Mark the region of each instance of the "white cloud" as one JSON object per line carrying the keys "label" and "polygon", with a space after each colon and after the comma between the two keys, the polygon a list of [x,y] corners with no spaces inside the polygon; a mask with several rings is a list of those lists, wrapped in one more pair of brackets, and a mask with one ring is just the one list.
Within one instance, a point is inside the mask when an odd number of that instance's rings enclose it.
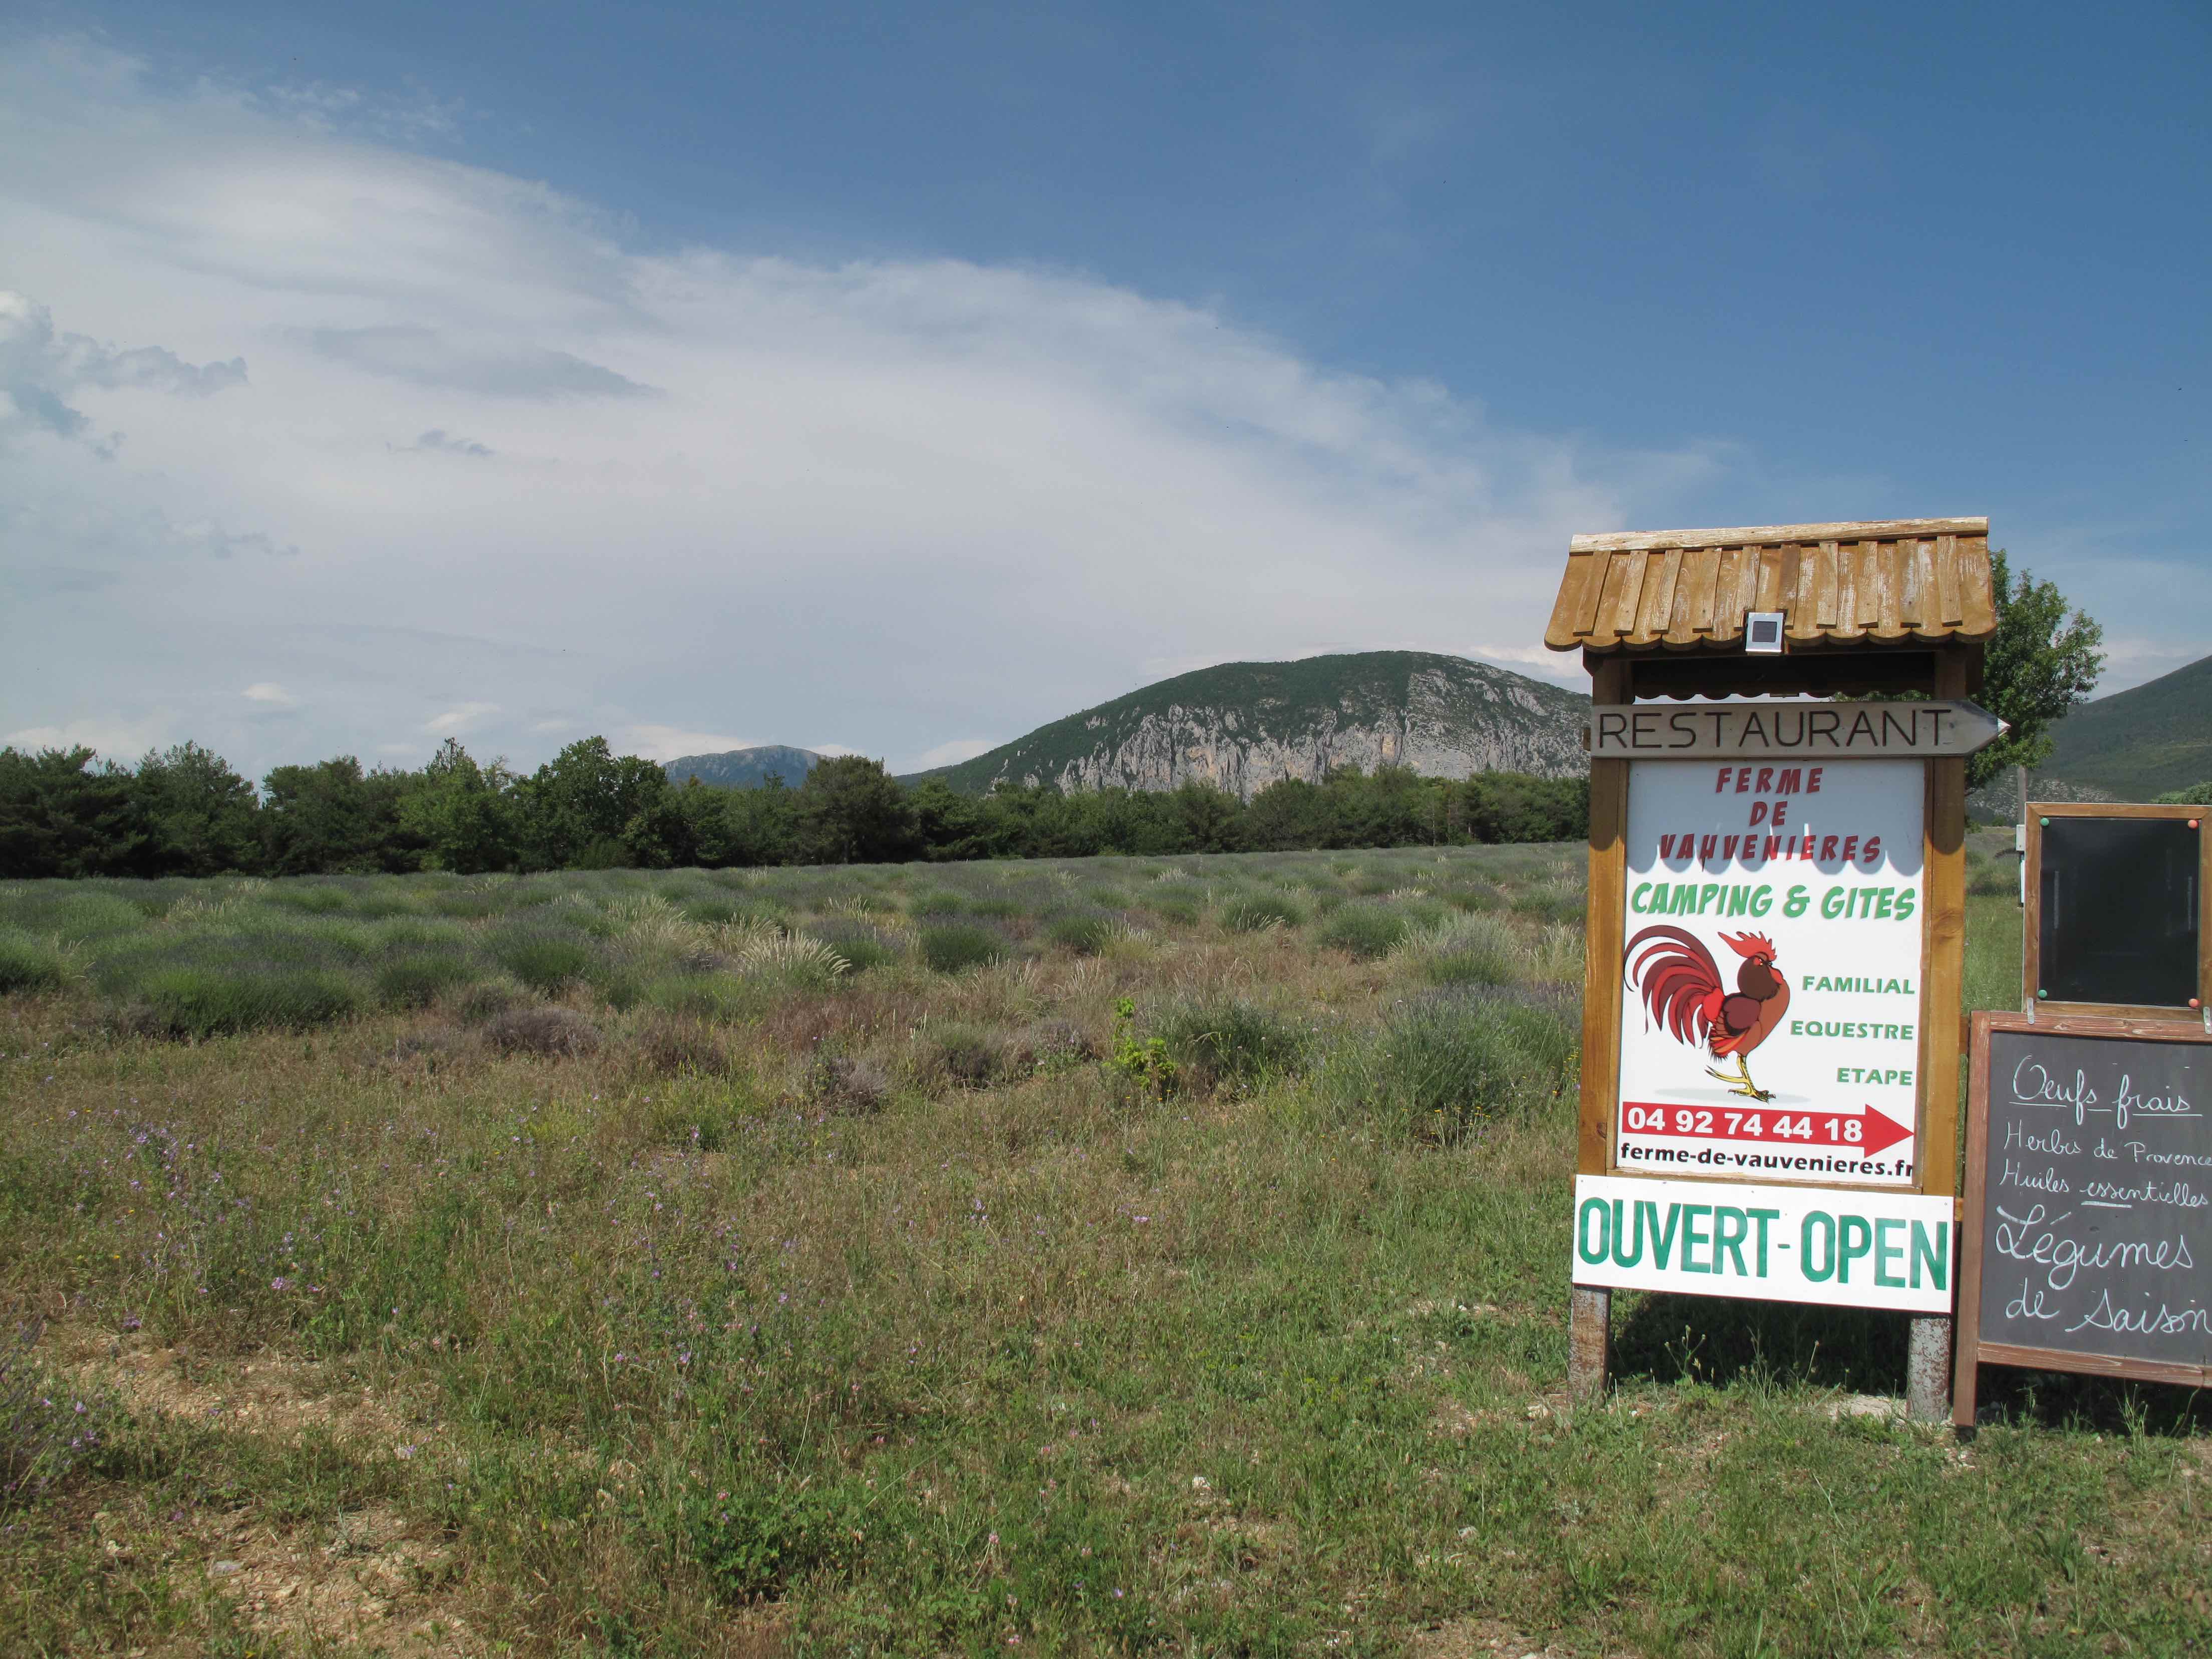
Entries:
{"label": "white cloud", "polygon": [[629,725],[620,734],[624,750],[664,763],[685,757],[726,752],[763,745],[768,740],[736,737],[723,733],[688,730],[650,723]]}
{"label": "white cloud", "polygon": [[49,749],[67,750],[81,746],[94,750],[106,757],[128,763],[172,741],[175,730],[174,718],[166,711],[143,717],[94,715],[57,724],[26,727],[8,732],[0,743],[27,752]]}
{"label": "white cloud", "polygon": [[465,733],[480,727],[492,715],[500,712],[500,704],[488,702],[474,702],[462,704],[437,714],[423,724],[423,730],[434,734],[450,735]]}
{"label": "white cloud", "polygon": [[[876,755],[916,752],[948,730],[1018,732],[1141,684],[1150,663],[1274,659],[1313,649],[1538,640],[1570,532],[1668,518],[1665,503],[1717,465],[1707,454],[1607,455],[1505,428],[1440,387],[1335,374],[1222,313],[1071,274],[925,258],[809,264],[763,246],[634,251],[595,210],[526,180],[391,147],[327,88],[301,102],[208,88],[163,94],[143,67],[103,47],[51,44],[0,53],[0,236],[13,285],[52,312],[39,363],[66,337],[128,343],[47,392],[74,416],[22,415],[0,435],[0,574],[15,625],[0,663],[0,702],[44,728],[107,705],[160,707],[245,769],[372,748],[433,708],[471,740],[532,766],[563,740],[601,731],[672,753],[735,728],[777,743],[831,728]],[[242,714],[220,666],[244,657],[295,693],[303,713],[279,727]]]}
{"label": "white cloud", "polygon": [[250,702],[278,708],[294,708],[298,706],[300,699],[284,686],[273,682],[258,682],[245,688],[242,696]]}
{"label": "white cloud", "polygon": [[955,739],[940,744],[925,751],[909,763],[896,769],[903,774],[952,765],[975,757],[999,746],[999,742],[988,739]]}

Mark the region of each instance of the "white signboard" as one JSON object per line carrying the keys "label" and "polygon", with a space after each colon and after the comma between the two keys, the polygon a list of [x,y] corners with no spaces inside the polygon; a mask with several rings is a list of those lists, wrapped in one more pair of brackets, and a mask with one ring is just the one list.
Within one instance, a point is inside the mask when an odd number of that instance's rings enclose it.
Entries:
{"label": "white signboard", "polygon": [[1910,1186],[1916,1162],[1922,951],[1924,765],[1917,760],[1841,760],[1808,764],[1785,761],[1632,762],[1627,831],[1625,934],[1615,1164],[1626,1174],[1729,1177],[1739,1181]]}
{"label": "white signboard", "polygon": [[1956,1241],[1953,1200],[1946,1196],[1583,1176],[1577,1177],[1572,1277],[1577,1285],[1944,1314],[1952,1310]]}

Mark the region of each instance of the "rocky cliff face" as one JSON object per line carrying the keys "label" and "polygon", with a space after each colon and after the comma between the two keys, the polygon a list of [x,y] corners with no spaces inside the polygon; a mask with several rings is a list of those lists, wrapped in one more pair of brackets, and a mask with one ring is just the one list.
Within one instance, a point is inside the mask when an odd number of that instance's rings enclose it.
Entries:
{"label": "rocky cliff face", "polygon": [[1426,653],[1377,653],[1312,659],[1293,663],[1229,665],[1166,682],[1054,724],[945,774],[953,786],[981,793],[1000,781],[1054,784],[1066,791],[1110,787],[1164,791],[1191,779],[1210,783],[1246,797],[1284,778],[1318,782],[1334,768],[1404,765],[1425,775],[1456,778],[1493,769],[1564,776],[1583,769],[1580,735],[1588,699],[1486,664]]}

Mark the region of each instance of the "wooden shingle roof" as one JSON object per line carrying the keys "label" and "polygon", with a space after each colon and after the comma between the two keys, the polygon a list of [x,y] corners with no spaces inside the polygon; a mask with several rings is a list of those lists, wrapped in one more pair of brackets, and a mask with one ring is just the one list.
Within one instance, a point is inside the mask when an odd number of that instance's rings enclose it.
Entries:
{"label": "wooden shingle roof", "polygon": [[1790,647],[1985,640],[1996,629],[1985,517],[1814,524],[1576,536],[1547,634],[1547,644],[1556,651],[1740,651],[1747,612],[1782,611]]}

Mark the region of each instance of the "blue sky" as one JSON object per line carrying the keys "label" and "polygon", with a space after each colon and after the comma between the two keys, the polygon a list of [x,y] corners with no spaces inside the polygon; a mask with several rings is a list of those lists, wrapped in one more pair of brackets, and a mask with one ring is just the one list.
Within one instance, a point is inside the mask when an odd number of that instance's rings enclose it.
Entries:
{"label": "blue sky", "polygon": [[[59,7],[18,28],[0,199],[0,287],[17,294],[15,465],[36,499],[0,523],[13,598],[3,735],[124,747],[197,735],[254,767],[340,748],[400,762],[449,732],[530,762],[586,726],[659,752],[712,739],[854,747],[902,764],[948,757],[1201,661],[1391,645],[1468,652],[1571,680],[1571,662],[1533,655],[1565,534],[1578,530],[1987,511],[1999,540],[2106,623],[2116,689],[2205,653],[2212,21],[2200,7],[1345,7],[329,9],[207,4]],[[241,362],[236,383],[152,374],[149,350],[198,371]],[[40,396],[82,419],[31,420]]]}

